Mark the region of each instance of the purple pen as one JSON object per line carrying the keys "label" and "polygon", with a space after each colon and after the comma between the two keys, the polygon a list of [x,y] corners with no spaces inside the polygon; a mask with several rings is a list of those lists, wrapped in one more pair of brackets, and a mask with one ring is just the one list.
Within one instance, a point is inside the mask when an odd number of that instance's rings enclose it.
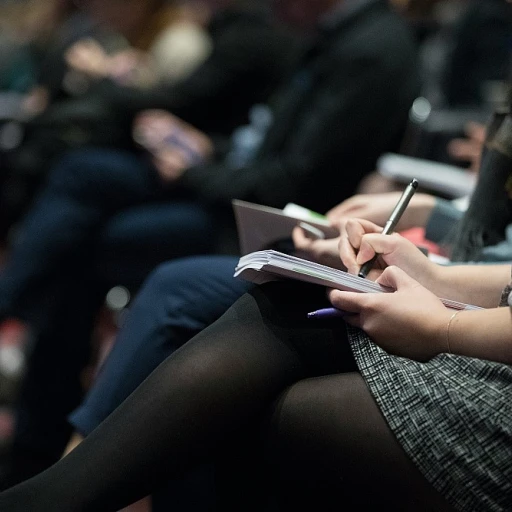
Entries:
{"label": "purple pen", "polygon": [[307,318],[319,319],[336,318],[343,317],[349,314],[349,312],[331,307],[332,308],[326,308],[307,313]]}

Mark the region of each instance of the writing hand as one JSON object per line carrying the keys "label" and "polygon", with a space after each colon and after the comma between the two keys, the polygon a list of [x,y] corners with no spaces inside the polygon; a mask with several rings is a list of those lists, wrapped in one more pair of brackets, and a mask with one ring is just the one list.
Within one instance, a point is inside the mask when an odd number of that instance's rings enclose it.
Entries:
{"label": "writing hand", "polygon": [[390,266],[385,269],[377,280],[378,284],[395,289],[390,293],[358,293],[333,290],[329,291],[329,299],[334,307],[352,313],[344,318],[348,323],[362,329],[380,346],[389,353],[421,361],[425,361],[446,350],[446,325],[453,312],[447,309],[438,297],[422,286],[398,267]]}
{"label": "writing hand", "polygon": [[441,278],[441,268],[432,262],[412,243],[398,234],[385,235],[381,234],[382,228],[368,221],[357,219],[348,219],[340,223],[340,241],[339,245],[340,257],[350,273],[357,274],[362,264],[371,259],[375,254],[379,255],[368,278],[374,280],[381,274],[383,269],[391,265],[398,266],[429,289],[435,289],[437,283]]}

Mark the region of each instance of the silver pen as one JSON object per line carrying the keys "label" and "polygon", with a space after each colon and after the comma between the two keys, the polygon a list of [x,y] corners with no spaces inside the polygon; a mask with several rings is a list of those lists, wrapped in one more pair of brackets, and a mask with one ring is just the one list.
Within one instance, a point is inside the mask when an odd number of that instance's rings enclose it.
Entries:
{"label": "silver pen", "polygon": [[[386,235],[392,233],[408,205],[411,199],[418,187],[418,179],[413,179],[403,192],[397,204],[393,210],[381,233]],[[362,265],[358,275],[359,277],[366,278],[378,256],[376,253],[375,256]]]}

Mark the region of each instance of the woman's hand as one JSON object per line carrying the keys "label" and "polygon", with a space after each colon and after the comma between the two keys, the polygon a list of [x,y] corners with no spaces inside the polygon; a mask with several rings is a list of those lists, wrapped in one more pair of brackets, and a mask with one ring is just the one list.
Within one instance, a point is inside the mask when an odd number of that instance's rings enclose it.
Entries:
{"label": "woman's hand", "polygon": [[68,65],[74,70],[96,78],[101,78],[107,76],[109,72],[109,64],[110,60],[107,54],[101,45],[91,38],[86,38],[77,42],[68,49],[65,54],[65,58]]}
{"label": "woman's hand", "polygon": [[344,318],[348,323],[362,329],[380,346],[389,353],[421,361],[426,361],[447,349],[446,338],[446,328],[453,311],[447,309],[438,297],[422,286],[398,267],[390,266],[385,269],[377,280],[379,284],[394,289],[393,293],[359,293],[330,290],[329,298],[334,307],[352,313]]}
{"label": "woman's hand", "polygon": [[296,255],[302,258],[317,262],[335,268],[346,270],[341,261],[338,250],[339,238],[327,239],[320,239],[312,238],[301,228],[297,226],[293,229],[292,236],[296,251]]}
{"label": "woman's hand", "polygon": [[116,53],[109,58],[108,75],[111,79],[124,86],[135,85],[144,77],[149,83],[154,79],[150,70],[151,66],[149,57],[145,52],[132,48],[130,48]]}
{"label": "woman's hand", "polygon": [[141,113],[134,122],[133,135],[134,140],[150,152],[154,158],[153,162],[161,178],[165,181],[172,181],[177,179],[191,166],[200,164],[210,158],[213,153],[213,144],[208,136],[177,117],[163,110],[149,110]]}
{"label": "woman's hand", "polygon": [[432,262],[412,243],[398,234],[385,235],[381,234],[382,228],[371,222],[360,219],[348,219],[341,222],[339,226],[340,231],[339,248],[340,259],[350,273],[357,274],[362,264],[373,258],[376,253],[378,257],[368,278],[375,281],[385,268],[391,265],[397,266],[412,276],[424,286],[431,290],[435,289],[436,284],[441,278],[442,268]]}

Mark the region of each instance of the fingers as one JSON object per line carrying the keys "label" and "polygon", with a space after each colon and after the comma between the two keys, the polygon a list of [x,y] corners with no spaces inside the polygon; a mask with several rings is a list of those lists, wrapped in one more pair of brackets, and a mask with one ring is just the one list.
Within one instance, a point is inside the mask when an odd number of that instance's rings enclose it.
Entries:
{"label": "fingers", "polygon": [[165,181],[173,181],[180,177],[181,175],[188,166],[188,162],[186,154],[178,150],[174,150],[170,151],[162,151],[158,153],[153,160],[153,162],[161,178]]}
{"label": "fingers", "polygon": [[338,221],[341,217],[356,216],[353,212],[364,206],[368,203],[368,198],[359,195],[355,195],[341,203],[327,212],[326,215],[329,221],[334,222]]}
{"label": "fingers", "polygon": [[329,300],[334,307],[352,314],[359,314],[364,308],[368,301],[367,298],[367,294],[355,292],[349,292],[332,289],[328,291],[328,296]]}
{"label": "fingers", "polygon": [[292,232],[292,239],[294,243],[295,248],[299,250],[308,250],[313,242],[313,239],[309,237],[303,229],[296,225]]}
{"label": "fingers", "polygon": [[345,270],[345,266],[341,262],[338,249],[338,243],[339,239],[323,239],[311,238],[311,235],[298,226],[292,231],[292,236],[294,243],[296,255],[305,259],[311,260],[335,268]]}
{"label": "fingers", "polygon": [[134,122],[133,135],[134,140],[142,146],[151,151],[156,151],[166,146],[166,140],[172,135],[180,133],[180,127],[179,120],[174,116],[163,110],[147,110],[140,114]]}
{"label": "fingers", "polygon": [[411,277],[404,271],[398,267],[394,266],[388,266],[382,273],[376,281],[380,285],[399,291],[398,290],[408,287],[413,287],[420,286],[418,282]]}
{"label": "fingers", "polygon": [[486,125],[477,122],[471,121],[466,124],[465,130],[466,134],[472,139],[480,143],[480,144],[484,144],[486,135]]}
{"label": "fingers", "polygon": [[340,232],[339,251],[341,260],[349,272],[355,274],[359,271],[360,264],[357,260],[357,256],[363,237],[368,233],[378,233],[383,229],[369,221],[359,219],[348,219],[340,224]]}
{"label": "fingers", "polygon": [[356,249],[360,248],[362,239],[366,234],[371,233],[381,233],[383,228],[377,225],[372,222],[362,219],[347,219],[342,225],[340,229],[340,234],[344,230],[351,245]]}
{"label": "fingers", "polygon": [[84,39],[74,44],[66,53],[65,57],[68,64],[69,65],[85,72],[93,72],[97,73],[104,72],[106,63],[107,56],[101,45],[99,45],[94,39]]}

